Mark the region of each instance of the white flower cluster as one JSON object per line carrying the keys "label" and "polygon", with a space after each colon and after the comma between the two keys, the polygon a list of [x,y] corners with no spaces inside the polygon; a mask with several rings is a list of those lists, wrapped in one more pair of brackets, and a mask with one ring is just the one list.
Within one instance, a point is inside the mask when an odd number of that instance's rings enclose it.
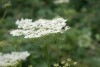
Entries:
{"label": "white flower cluster", "polygon": [[67,3],[70,1],[68,0],[54,0],[55,5],[56,4],[60,4]]}
{"label": "white flower cluster", "polygon": [[73,61],[69,58],[66,60],[62,60],[61,62],[54,64],[54,67],[76,67],[78,63]]}
{"label": "white flower cluster", "polygon": [[0,53],[0,67],[4,67],[13,66],[17,64],[18,62],[19,61],[24,60],[31,54],[26,51],[24,52],[13,52],[9,54],[4,54]]}
{"label": "white flower cluster", "polygon": [[32,19],[25,19],[17,20],[16,23],[17,27],[18,25],[18,29],[11,31],[10,34],[14,35],[12,36],[17,36],[24,35],[26,39],[27,38],[36,38],[40,37],[44,35],[47,35],[51,33],[58,33],[58,32],[62,33],[70,28],[69,27],[68,25],[67,27],[65,22],[68,21],[62,18],[54,18],[56,19],[48,20],[44,19],[40,19],[36,21],[32,22]]}

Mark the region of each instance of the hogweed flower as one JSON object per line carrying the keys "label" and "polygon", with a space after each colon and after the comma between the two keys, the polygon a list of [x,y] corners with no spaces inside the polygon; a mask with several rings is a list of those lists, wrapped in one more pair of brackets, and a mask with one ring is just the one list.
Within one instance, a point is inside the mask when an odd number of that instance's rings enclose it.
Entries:
{"label": "hogweed flower", "polygon": [[73,61],[69,58],[65,60],[63,60],[60,62],[53,65],[55,67],[75,67],[78,63]]}
{"label": "hogweed flower", "polygon": [[24,35],[24,38],[36,38],[46,35],[53,33],[60,33],[58,32],[62,33],[67,30],[69,29],[69,25],[68,27],[65,22],[68,21],[62,18],[56,18],[51,20],[41,19],[37,20],[33,22],[32,23],[32,19],[24,19],[18,20],[17,19],[16,24],[18,28],[18,29],[11,31],[10,34],[14,35],[12,36],[17,36]]}
{"label": "hogweed flower", "polygon": [[72,63],[75,65],[77,65],[77,62]]}
{"label": "hogweed flower", "polygon": [[69,58],[67,58],[67,61],[71,61],[71,59]]}
{"label": "hogweed flower", "polygon": [[57,4],[69,3],[70,0],[54,0],[54,3]]}
{"label": "hogweed flower", "polygon": [[59,67],[59,64],[57,63],[53,65],[56,67]]}
{"label": "hogweed flower", "polygon": [[5,54],[1,53],[0,54],[0,67],[4,67],[13,66],[17,64],[18,64],[18,62],[26,59],[30,54],[30,52],[29,54],[26,50],[26,52],[14,52]]}

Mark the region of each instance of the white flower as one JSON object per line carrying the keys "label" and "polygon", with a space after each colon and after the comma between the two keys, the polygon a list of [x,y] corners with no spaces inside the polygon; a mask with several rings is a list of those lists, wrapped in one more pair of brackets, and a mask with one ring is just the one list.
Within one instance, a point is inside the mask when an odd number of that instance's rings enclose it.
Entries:
{"label": "white flower", "polygon": [[54,0],[55,5],[56,4],[60,4],[67,3],[70,1],[68,0]]}
{"label": "white flower", "polygon": [[21,20],[17,20],[16,22],[16,26],[17,24],[19,29],[20,28],[27,29],[29,25],[30,26],[32,23],[32,19],[24,19],[22,18]]}
{"label": "white flower", "polygon": [[19,61],[24,60],[31,54],[27,52],[27,51],[25,52],[13,52],[9,54],[10,53],[4,54],[0,53],[0,67],[3,67],[12,66],[16,65]]}
{"label": "white flower", "polygon": [[14,35],[12,36],[17,36],[24,35],[25,38],[36,38],[40,37],[44,35],[47,35],[53,33],[58,33],[58,32],[62,33],[70,28],[69,27],[68,25],[67,27],[65,22],[68,21],[62,18],[54,18],[56,19],[48,20],[44,19],[40,19],[36,21],[32,22],[32,20],[30,19],[21,19],[20,21],[18,20],[17,19],[16,23],[18,27],[18,29],[16,30],[11,31],[10,34]]}
{"label": "white flower", "polygon": [[77,65],[77,62],[72,63],[75,65]]}
{"label": "white flower", "polygon": [[17,29],[10,32],[10,34],[12,34],[14,36],[19,36],[23,34],[23,30]]}
{"label": "white flower", "polygon": [[59,64],[57,63],[53,65],[55,66],[53,67],[59,67]]}
{"label": "white flower", "polygon": [[71,61],[71,59],[69,58],[67,58],[67,61]]}

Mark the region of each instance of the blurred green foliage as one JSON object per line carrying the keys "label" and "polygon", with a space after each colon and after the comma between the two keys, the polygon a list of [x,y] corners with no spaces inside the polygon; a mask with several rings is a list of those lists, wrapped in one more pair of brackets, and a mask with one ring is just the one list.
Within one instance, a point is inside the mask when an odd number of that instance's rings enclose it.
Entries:
{"label": "blurred green foliage", "polygon": [[[69,2],[68,3],[60,4],[55,4],[53,1],[55,0],[0,0],[0,47],[1,51],[7,53],[5,52],[18,51],[28,51],[32,54],[31,55],[26,61],[24,61],[22,66],[25,67],[46,67],[46,63],[43,50],[43,40],[44,40],[48,41],[49,49],[49,50],[51,65],[56,62],[57,62],[57,49],[56,45],[59,45],[60,57],[62,59],[71,57],[69,58],[71,58],[79,62],[79,67],[100,67],[100,0],[69,0]],[[45,37],[48,39],[45,39],[42,37],[38,39],[25,39],[22,37],[14,37],[9,34],[10,30],[16,28],[15,23],[16,19],[27,18],[31,18],[34,20],[41,18],[51,19],[56,17],[60,16],[68,19],[67,24],[72,28],[63,34],[53,34]]]}

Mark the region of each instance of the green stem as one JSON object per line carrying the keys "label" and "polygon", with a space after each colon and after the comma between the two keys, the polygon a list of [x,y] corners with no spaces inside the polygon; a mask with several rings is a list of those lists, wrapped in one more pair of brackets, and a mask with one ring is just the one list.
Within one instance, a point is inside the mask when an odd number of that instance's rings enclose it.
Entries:
{"label": "green stem", "polygon": [[18,50],[18,48],[16,44],[15,43],[14,47],[17,52]]}
{"label": "green stem", "polygon": [[57,58],[57,62],[61,61],[60,60],[59,58],[60,58],[59,54],[60,56],[59,45],[58,43],[57,45],[57,56],[58,54]]}
{"label": "green stem", "polygon": [[15,67],[17,67],[17,65],[12,66]]}
{"label": "green stem", "polygon": [[0,20],[0,24],[2,21],[5,17],[7,13],[7,10],[6,10],[3,15],[1,19]]}
{"label": "green stem", "polygon": [[2,52],[2,47],[0,47],[0,51]]}
{"label": "green stem", "polygon": [[[13,47],[14,47],[17,52],[19,49],[19,45],[17,45],[15,41],[13,42],[15,42]],[[17,44],[18,42],[18,38],[16,38]]]}
{"label": "green stem", "polygon": [[48,67],[50,67],[50,60],[48,48],[48,45],[46,43],[45,48],[45,55]]}
{"label": "green stem", "polygon": [[20,62],[19,67],[22,67],[22,62]]}
{"label": "green stem", "polygon": [[[57,62],[60,62],[60,53],[59,44],[57,44],[57,56],[58,54],[57,58]],[[59,39],[59,38],[61,34],[59,33],[57,37]],[[61,41],[59,41],[59,42],[60,42]]]}
{"label": "green stem", "polygon": [[49,46],[46,40],[46,37],[44,37],[44,48],[45,56],[47,64],[48,67],[50,67],[50,62],[49,51],[49,47],[48,49]]}

